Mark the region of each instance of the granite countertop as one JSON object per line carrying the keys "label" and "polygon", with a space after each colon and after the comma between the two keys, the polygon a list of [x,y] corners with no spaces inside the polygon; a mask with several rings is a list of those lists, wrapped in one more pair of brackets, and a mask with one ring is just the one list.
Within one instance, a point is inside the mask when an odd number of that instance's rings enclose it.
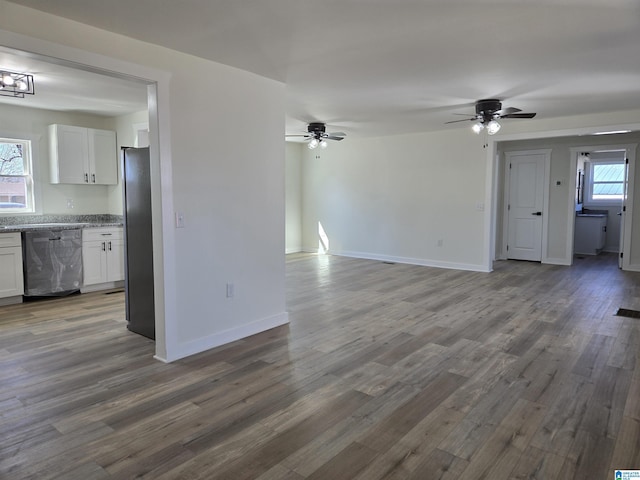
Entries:
{"label": "granite countertop", "polygon": [[45,230],[63,230],[105,227],[122,227],[122,222],[118,223],[54,223],[28,224],[21,224],[0,226],[0,233]]}
{"label": "granite countertop", "polygon": [[5,217],[0,217],[0,233],[46,230],[65,230],[83,228],[114,227],[119,227],[123,225],[122,216],[103,214],[95,215],[32,215]]}
{"label": "granite countertop", "polygon": [[608,217],[608,210],[593,209],[583,208],[582,210],[577,212],[575,216],[582,217]]}

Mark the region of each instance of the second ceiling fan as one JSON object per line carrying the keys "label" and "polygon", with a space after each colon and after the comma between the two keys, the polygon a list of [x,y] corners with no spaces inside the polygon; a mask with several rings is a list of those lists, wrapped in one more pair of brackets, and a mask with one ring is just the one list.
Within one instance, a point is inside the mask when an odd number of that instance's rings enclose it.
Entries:
{"label": "second ceiling fan", "polygon": [[308,141],[307,145],[309,149],[314,149],[319,146],[321,148],[325,148],[329,145],[326,140],[332,140],[339,141],[343,140],[346,134],[342,132],[338,132],[326,133],[326,125],[323,123],[315,122],[309,124],[307,128],[307,133],[303,134],[290,134],[285,137],[303,137]]}
{"label": "second ceiling fan", "polygon": [[484,99],[476,102],[475,108],[476,114],[470,118],[446,122],[446,124],[468,121],[472,121],[476,122],[472,127],[473,131],[478,134],[486,128],[488,135],[494,135],[500,129],[500,125],[497,120],[502,119],[516,118],[527,119],[534,118],[537,113],[522,113],[522,110],[514,107],[508,107],[503,109],[501,101],[497,99]]}

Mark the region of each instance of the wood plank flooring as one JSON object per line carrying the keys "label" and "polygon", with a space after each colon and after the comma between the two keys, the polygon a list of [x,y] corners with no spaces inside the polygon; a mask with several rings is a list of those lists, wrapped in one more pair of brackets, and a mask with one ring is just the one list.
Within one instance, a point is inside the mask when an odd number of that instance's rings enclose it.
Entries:
{"label": "wood plank flooring", "polygon": [[125,329],[123,294],[96,293],[0,308],[0,479],[257,479],[262,480],[495,479],[612,479],[614,469],[640,469],[640,319],[615,316],[618,307],[640,311],[640,274],[618,271],[613,254],[577,260],[572,268],[524,262],[497,262],[493,274],[466,272],[328,256],[295,254],[287,257],[288,306],[291,324],[167,365],[153,360],[154,343]]}

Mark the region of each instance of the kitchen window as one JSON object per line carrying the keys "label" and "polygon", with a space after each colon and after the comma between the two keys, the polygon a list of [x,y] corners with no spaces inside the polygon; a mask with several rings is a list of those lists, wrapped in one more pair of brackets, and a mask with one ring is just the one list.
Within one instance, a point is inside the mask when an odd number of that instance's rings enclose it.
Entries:
{"label": "kitchen window", "polygon": [[622,201],[625,189],[625,184],[624,186],[626,165],[624,160],[609,160],[605,161],[592,161],[587,164],[586,172],[587,196],[585,204],[598,205],[607,205],[618,204]]}
{"label": "kitchen window", "polygon": [[31,141],[22,139],[6,138],[0,138],[0,214],[19,213],[34,213],[34,201],[31,150]]}

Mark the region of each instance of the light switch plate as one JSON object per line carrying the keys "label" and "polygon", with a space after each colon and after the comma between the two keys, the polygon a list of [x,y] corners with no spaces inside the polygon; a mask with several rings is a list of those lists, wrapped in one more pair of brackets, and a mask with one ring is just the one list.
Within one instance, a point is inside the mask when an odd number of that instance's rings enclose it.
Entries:
{"label": "light switch plate", "polygon": [[175,215],[176,228],[183,228],[185,227],[184,214],[181,212],[176,212]]}

